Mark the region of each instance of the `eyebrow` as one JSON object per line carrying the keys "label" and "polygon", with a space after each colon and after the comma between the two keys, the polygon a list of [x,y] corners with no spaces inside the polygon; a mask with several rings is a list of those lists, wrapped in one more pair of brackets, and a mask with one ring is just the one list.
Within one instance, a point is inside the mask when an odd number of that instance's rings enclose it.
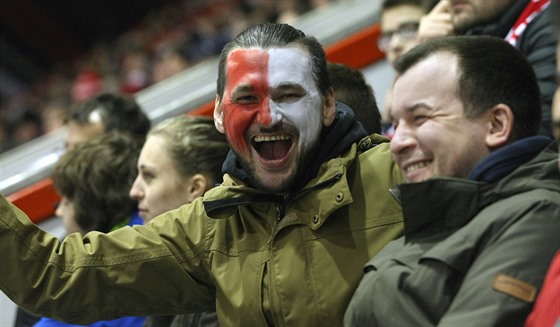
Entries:
{"label": "eyebrow", "polygon": [[411,113],[417,110],[422,109],[433,110],[435,109],[424,102],[419,102],[421,103],[414,104],[413,106],[409,107],[406,108],[406,113]]}
{"label": "eyebrow", "polygon": [[154,167],[146,164],[142,164],[137,167],[138,170],[154,170]]}
{"label": "eyebrow", "polygon": [[[302,85],[295,83],[283,83],[279,85],[273,88],[273,89],[282,91],[287,90],[297,89],[298,90],[305,90],[305,89]],[[254,87],[253,86],[248,84],[244,84],[237,87],[233,90],[232,95],[233,96],[237,95],[239,93],[250,92],[254,91]]]}
{"label": "eyebrow", "polygon": [[238,86],[233,90],[232,94],[235,94],[241,92],[246,92],[254,90],[252,89],[254,88],[250,85],[246,84]]}
{"label": "eyebrow", "polygon": [[302,85],[295,83],[283,83],[273,88],[280,91],[296,89],[299,90],[305,90],[305,87]]}

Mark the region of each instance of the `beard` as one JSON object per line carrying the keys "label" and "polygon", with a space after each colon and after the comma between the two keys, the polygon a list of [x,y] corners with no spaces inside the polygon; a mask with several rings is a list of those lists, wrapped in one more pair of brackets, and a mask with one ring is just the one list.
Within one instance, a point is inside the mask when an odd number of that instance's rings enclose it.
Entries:
{"label": "beard", "polygon": [[308,182],[308,169],[312,166],[311,161],[315,156],[319,148],[319,142],[315,141],[312,146],[303,151],[295,161],[288,174],[276,177],[269,178],[265,181],[256,174],[256,169],[252,160],[248,160],[234,149],[232,149],[239,161],[242,167],[249,175],[255,188],[273,194],[285,194],[295,192]]}
{"label": "beard", "polygon": [[482,23],[475,13],[463,13],[458,15],[454,15],[452,21],[455,33],[459,35],[465,34],[469,29]]}

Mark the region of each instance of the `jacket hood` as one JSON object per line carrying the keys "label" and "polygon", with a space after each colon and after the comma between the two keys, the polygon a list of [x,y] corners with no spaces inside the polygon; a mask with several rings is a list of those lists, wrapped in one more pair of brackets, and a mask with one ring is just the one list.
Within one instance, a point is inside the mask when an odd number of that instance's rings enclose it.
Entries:
{"label": "jacket hood", "polygon": [[[319,149],[305,168],[296,179],[298,182],[293,191],[301,190],[318,172],[321,165],[326,161],[344,154],[350,147],[354,143],[358,142],[368,134],[361,124],[355,118],[354,112],[345,104],[338,102],[336,104],[337,115],[331,126],[324,128],[321,133]],[[229,174],[252,188],[255,184],[253,176],[242,166],[235,153],[231,149],[222,167],[222,172]]]}

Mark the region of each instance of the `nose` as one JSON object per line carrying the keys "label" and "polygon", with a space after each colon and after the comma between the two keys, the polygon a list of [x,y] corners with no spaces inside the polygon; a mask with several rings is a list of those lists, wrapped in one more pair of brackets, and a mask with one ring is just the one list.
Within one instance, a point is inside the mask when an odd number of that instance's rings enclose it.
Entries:
{"label": "nose", "polygon": [[389,44],[389,50],[395,52],[400,52],[403,47],[403,41],[399,33],[394,33],[391,38]]}
{"label": "nose", "polygon": [[136,178],[129,192],[129,197],[133,199],[134,200],[140,200],[143,196],[144,195],[140,185],[139,177],[136,177]]}
{"label": "nose", "polygon": [[63,215],[63,212],[62,205],[60,204],[56,206],[55,212],[55,216],[60,217],[64,216]]}
{"label": "nose", "polygon": [[413,148],[416,144],[413,131],[407,124],[403,122],[399,122],[399,123],[395,129],[393,137],[391,139],[390,145],[391,151],[395,157]]}
{"label": "nose", "polygon": [[279,123],[282,119],[282,115],[279,111],[279,107],[274,101],[267,97],[263,100],[257,115],[257,122],[261,125],[266,127],[270,127],[275,125]]}

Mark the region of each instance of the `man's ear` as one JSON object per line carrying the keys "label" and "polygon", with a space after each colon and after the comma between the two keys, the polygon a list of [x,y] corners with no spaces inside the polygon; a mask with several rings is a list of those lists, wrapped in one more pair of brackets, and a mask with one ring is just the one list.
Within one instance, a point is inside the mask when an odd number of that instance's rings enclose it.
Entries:
{"label": "man's ear", "polygon": [[223,111],[220,97],[216,94],[215,105],[213,115],[215,125],[218,131],[223,134],[225,131],[223,125]]}
{"label": "man's ear", "polygon": [[207,189],[209,185],[209,183],[206,178],[203,174],[194,174],[189,180],[187,184],[187,199],[186,199],[188,203],[193,202],[197,198],[203,196]]}
{"label": "man's ear", "polygon": [[330,126],[334,120],[336,116],[336,102],[333,89],[332,87],[328,90],[323,110],[323,125],[326,127]]}
{"label": "man's ear", "polygon": [[514,116],[510,107],[501,103],[491,108],[487,113],[489,118],[488,123],[489,129],[486,138],[486,145],[491,149],[495,149],[503,146],[513,141]]}

